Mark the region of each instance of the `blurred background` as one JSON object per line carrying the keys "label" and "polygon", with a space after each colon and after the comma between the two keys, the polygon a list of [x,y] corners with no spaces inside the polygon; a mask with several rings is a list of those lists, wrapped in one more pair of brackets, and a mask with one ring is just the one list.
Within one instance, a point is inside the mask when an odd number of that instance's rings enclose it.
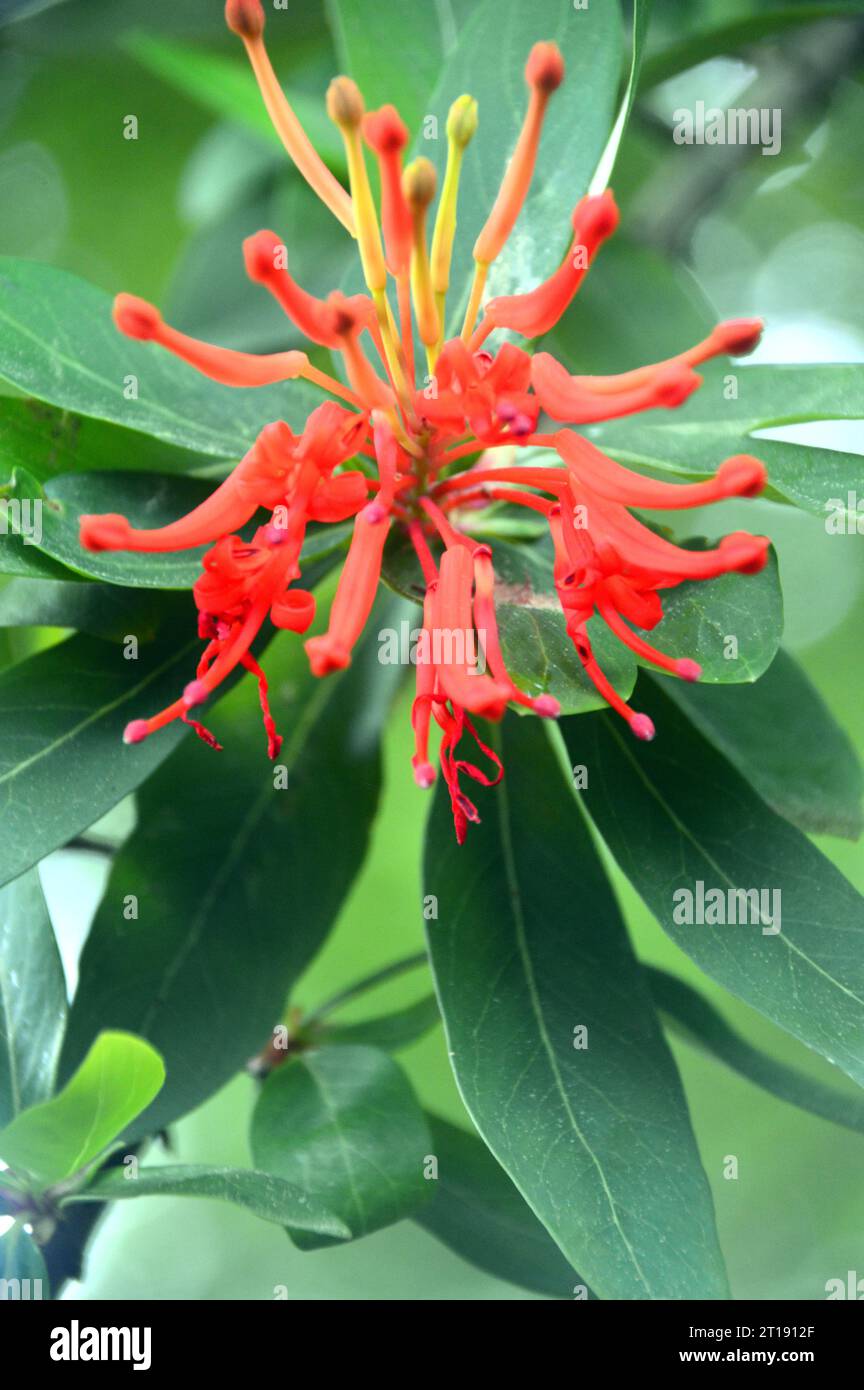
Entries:
{"label": "blurred background", "polygon": [[[292,273],[314,293],[327,293],[343,276],[344,241],[292,173],[247,87],[239,44],[225,32],[219,0],[83,0],[28,6],[0,0],[0,252],[45,260],[114,292],[123,289],[155,300],[178,327],[231,346],[271,351],[291,344],[284,317],[243,274],[240,240],[264,225],[278,230],[290,248]],[[864,360],[864,312],[861,293],[864,197],[859,150],[864,118],[862,23],[825,4],[826,19],[750,42],[669,75],[676,48],[698,36],[789,7],[727,0],[656,0],[641,95],[613,179],[623,223],[570,312],[567,334],[588,371],[624,370],[688,346],[711,318],[757,314],[768,320],[757,362]],[[864,1272],[864,1137],[796,1111],[672,1039],[718,1211],[719,1229],[736,1298],[824,1299],[826,1280]],[[222,1204],[156,1198],[112,1212],[92,1244],[86,1277],[65,1295],[84,1298],[269,1299],[283,1285],[289,1299],[525,1299],[533,1296],[475,1271],[409,1222],[344,1248],[300,1255],[279,1230]],[[778,551],[786,603],[786,640],[837,718],[863,750],[862,637],[864,630],[864,538],[826,535],[822,519],[758,500],[712,515],[712,532],[741,526],[771,534]],[[327,947],[296,992],[308,1007],[358,976],[421,947],[419,854],[426,804],[408,774],[408,704],[391,721],[386,745],[387,789],[372,852]],[[833,1069],[700,975],[660,930],[612,866],[613,880],[640,956],[696,983],[735,1028],[776,1057],[843,1087]],[[338,66],[323,0],[304,0],[271,50],[283,83],[308,97],[311,128],[333,149],[320,96]],[[782,148],[772,157],[751,146],[678,146],[671,137],[673,111],[696,103],[781,108]],[[183,1161],[248,1163],[245,1135],[254,1082],[242,1076],[176,1128],[173,1151]],[[99,854],[63,851],[44,862],[43,878],[70,977],[108,866]],[[457,1122],[464,1120],[440,1028],[401,1055],[422,1101]],[[407,1003],[429,989],[425,970],[417,970],[363,1000],[355,1016]],[[796,425],[787,435],[838,450],[864,449],[858,424]],[[864,860],[859,846],[824,838],[818,845],[862,891]],[[34,637],[15,630],[0,633],[0,662],[18,660]],[[132,826],[135,806],[123,805],[111,817],[112,834]],[[738,1156],[738,1180],[723,1179],[724,1156]],[[456,27],[472,4],[457,0],[449,14]],[[138,119],[138,139],[122,135],[129,116]]]}

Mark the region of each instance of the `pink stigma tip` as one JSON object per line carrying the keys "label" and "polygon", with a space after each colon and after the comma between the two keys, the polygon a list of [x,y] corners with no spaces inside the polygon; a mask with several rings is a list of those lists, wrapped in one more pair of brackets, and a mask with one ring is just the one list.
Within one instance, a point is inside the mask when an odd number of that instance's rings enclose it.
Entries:
{"label": "pink stigma tip", "polygon": [[370,502],[361,513],[369,524],[378,524],[385,520],[388,514],[386,508],[378,502]]}
{"label": "pink stigma tip", "polygon": [[696,662],[688,658],[681,658],[676,663],[676,674],[681,678],[689,682],[695,682],[700,679],[702,672],[701,666]]}
{"label": "pink stigma tip", "polygon": [[207,699],[208,692],[202,680],[194,680],[187,684],[183,693],[183,703],[188,709],[201,704]]}
{"label": "pink stigma tip", "polygon": [[148,735],[149,731],[147,721],[139,719],[131,721],[126,725],[123,736],[123,742],[128,745],[142,742]]}
{"label": "pink stigma tip", "polygon": [[655,726],[649,716],[641,713],[635,713],[630,720],[630,727],[633,734],[638,738],[644,741],[650,741],[654,739],[655,735]]}
{"label": "pink stigma tip", "polygon": [[434,784],[436,777],[435,769],[430,763],[426,762],[417,765],[414,769],[414,777],[417,784],[421,789],[428,790]]}
{"label": "pink stigma tip", "polygon": [[553,697],[547,694],[543,694],[535,698],[533,702],[533,708],[535,713],[539,716],[545,718],[557,718],[560,713],[560,703]]}

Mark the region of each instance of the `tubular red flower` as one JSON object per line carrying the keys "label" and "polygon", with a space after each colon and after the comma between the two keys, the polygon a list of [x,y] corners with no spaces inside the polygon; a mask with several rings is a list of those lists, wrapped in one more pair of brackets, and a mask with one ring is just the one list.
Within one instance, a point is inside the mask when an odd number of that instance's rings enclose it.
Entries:
{"label": "tubular red flower", "polygon": [[528,337],[538,336],[550,330],[569,306],[581,284],[601,243],[613,233],[618,225],[619,215],[612,192],[608,190],[599,196],[586,196],[575,208],[572,217],[574,236],[568,252],[557,271],[534,290],[524,294],[492,298],[485,307],[483,337],[494,327],[506,327]]}
{"label": "tubular red flower", "polygon": [[[338,321],[331,302],[317,298],[301,288],[291,277],[287,268],[287,250],[274,231],[262,230],[243,241],[243,248],[246,271],[251,280],[267,288],[302,334],[313,342],[331,349],[340,348],[341,336],[337,329]],[[374,320],[374,308],[368,296],[356,295],[346,301],[355,320],[360,326],[367,326]]]}
{"label": "tubular red flower", "polygon": [[510,234],[525,200],[533,174],[546,109],[550,95],[557,89],[564,77],[564,63],[557,46],[552,43],[536,43],[532,49],[526,65],[525,78],[530,90],[529,103],[517,143],[491,211],[484,226],[475,243],[473,254],[476,261],[486,266],[495,260]]}
{"label": "tubular red flower", "polygon": [[367,113],[364,118],[362,128],[367,143],[377,156],[380,170],[382,197],[382,225],[388,269],[392,275],[398,278],[407,274],[410,266],[412,242],[412,215],[402,189],[402,156],[409,139],[409,133],[394,106],[386,105],[376,112]]}
{"label": "tubular red flower", "polygon": [[627,390],[614,393],[596,391],[586,386],[583,378],[572,376],[549,353],[539,353],[532,359],[532,384],[541,407],[555,420],[571,423],[593,423],[657,407],[674,408],[680,406],[701,383],[701,377],[685,365],[673,361],[652,377]]}
{"label": "tubular red flower", "polygon": [[755,497],[763,490],[767,480],[767,471],[761,461],[751,456],[738,455],[723,462],[714,477],[703,482],[687,484],[672,484],[635,474],[606,456],[589,441],[569,430],[562,430],[555,435],[555,448],[567,465],[575,487],[586,484],[603,498],[630,507],[673,509],[695,507],[737,496]]}
{"label": "tubular red flower", "polygon": [[125,335],[137,339],[154,341],[216,381],[229,386],[242,387],[261,386],[294,379],[302,375],[308,364],[308,356],[299,350],[258,356],[212,345],[193,338],[168,326],[154,307],[142,299],[126,294],[116,296],[113,313],[116,325]]}
{"label": "tubular red flower", "polygon": [[376,501],[368,505],[356,518],[353,537],[340,578],[331,611],[328,633],[307,640],[305,647],[313,674],[321,676],[345,667],[350,663],[352,649],[361,633],[373,604],[379,580],[383,550],[389,528],[389,517]]}

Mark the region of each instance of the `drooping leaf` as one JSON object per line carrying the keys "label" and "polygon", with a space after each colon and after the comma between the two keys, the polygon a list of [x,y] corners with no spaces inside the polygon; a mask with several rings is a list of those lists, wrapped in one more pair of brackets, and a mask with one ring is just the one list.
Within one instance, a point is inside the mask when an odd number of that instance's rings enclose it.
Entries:
{"label": "drooping leaf", "polygon": [[50,1096],[66,1014],[66,989],[62,966],[37,872],[35,868],[0,890],[0,1126],[6,1125],[18,1112]]}
{"label": "drooping leaf", "polygon": [[447,797],[437,796],[425,853],[425,892],[437,898],[438,916],[426,929],[454,1072],[463,1098],[480,1134],[570,1261],[600,1298],[724,1298],[726,1287],[707,1182],[700,1165],[681,1086],[609,887],[559,763],[538,720],[510,718],[498,745],[507,769],[506,781],[481,799],[482,824],[471,826],[468,841],[457,847]]}
{"label": "drooping leaf", "polygon": [[781,649],[766,672],[750,688],[709,688],[661,678],[662,688],[774,810],[805,832],[838,834],[854,840],[862,830],[861,799],[864,779],[856,751],[795,659]]}
{"label": "drooping leaf", "polygon": [[683,981],[661,970],[646,966],[648,982],[658,1008],[687,1039],[750,1081],[784,1101],[838,1124],[864,1133],[864,1099],[856,1095],[847,1095],[777,1060],[750,1044],[733,1030],[711,1004]]}
{"label": "drooping leaf", "polygon": [[88,1166],[148,1106],[164,1082],[165,1070],[160,1056],[145,1040],[123,1032],[103,1031],[97,1036],[81,1064],[57,1096],[20,1112],[0,1133],[0,1156],[15,1172],[29,1176],[40,1186],[50,1186]]}
{"label": "drooping leaf", "polygon": [[826,858],[797,830],[774,813],[653,681],[637,692],[636,705],[653,717],[658,734],[652,744],[639,743],[608,714],[561,723],[571,758],[588,768],[585,805],[619,864],[671,938],[711,977],[862,1083],[864,1079],[864,901]]}
{"label": "drooping leaf", "polygon": [[510,239],[491,269],[488,283],[490,296],[530,290],[557,267],[569,236],[571,210],[587,188],[612,126],[620,67],[620,17],[616,6],[604,4],[577,10],[553,0],[533,0],[533,4],[501,6],[497,0],[483,0],[474,9],[447,58],[426,109],[438,120],[438,141],[419,139],[414,151],[434,159],[441,185],[446,149],[444,127],[451,102],[468,92],[479,101],[479,128],[465,155],[447,309],[449,332],[459,332],[474,271],[472,247],[491,210],[523,120],[528,95],[523,70],[532,45],[539,40],[556,41],[568,68],[564,84],[550,101],[532,187]]}
{"label": "drooping leaf", "polygon": [[439,1165],[433,1200],[414,1217],[417,1222],[460,1256],[500,1279],[555,1298],[572,1298],[582,1281],[502,1168],[479,1139],[435,1115],[428,1115],[433,1150]]}
{"label": "drooping leaf", "polygon": [[141,646],[137,660],[124,659],[124,648],[87,636],[75,636],[0,673],[0,825],[0,884],[6,883],[85,829],[136,787],[173,751],[185,731],[179,723],[134,748],[122,744],[122,734],[128,720],[159,710],[176,698],[193,673],[201,642],[172,636]]}
{"label": "drooping leaf", "polygon": [[[326,1045],[305,1053],[273,1070],[265,1081],[253,1115],[250,1139],[254,1161],[259,1168],[288,1180],[336,1212],[356,1239],[411,1214],[431,1196],[431,1183],[423,1177],[431,1142],[422,1110],[404,1073],[384,1052],[369,1046]],[[305,1249],[329,1242],[304,1234],[294,1239]]]}
{"label": "drooping leaf", "polygon": [[70,1199],[71,1203],[120,1200],[152,1196],[176,1196],[222,1200],[245,1208],[261,1219],[287,1227],[293,1233],[310,1233],[335,1239],[346,1238],[350,1234],[341,1219],[329,1210],[313,1195],[269,1172],[198,1165],[146,1166],[131,1177],[131,1170],[111,1169],[99,1174],[86,1188],[78,1192]]}
{"label": "drooping leaf", "polygon": [[[855,507],[848,507],[848,494],[864,496],[864,462],[858,454],[816,448],[804,443],[766,439],[756,432],[818,420],[862,419],[864,412],[864,367],[860,364],[743,366],[727,365],[706,370],[704,384],[679,409],[653,412],[650,417],[615,421],[592,427],[592,438],[615,459],[638,468],[694,478],[715,472],[722,460],[739,453],[755,455],[766,463],[771,491],[815,515],[857,516]],[[731,374],[735,381],[736,396],[730,398],[723,379]]]}
{"label": "drooping leaf", "polygon": [[39,262],[2,257],[0,261],[0,376],[31,396],[71,411],[151,435],[171,445],[220,458],[235,458],[245,453],[266,423],[283,418],[299,433],[308,414],[320,403],[320,393],[299,380],[260,388],[234,388],[218,385],[152,343],[127,339],[113,326],[110,296],[66,272]]}
{"label": "drooping leaf", "polygon": [[[158,1129],[201,1102],[264,1046],[292,985],[324,941],[365,854],[380,783],[378,736],[396,669],[376,662],[378,625],[393,620],[386,606],[370,618],[369,635],[346,674],[320,681],[310,675],[302,645],[290,636],[276,641],[266,661],[275,720],[287,737],[275,767],[267,761],[254,681],[244,681],[212,720],[224,749],[218,756],[195,742],[140,794],[138,828],[118,855],[81,959],[79,988],[72,1005],[61,1067],[64,1074],[75,1064],[99,1026],[123,1026],[149,1038],[165,1057],[169,1079],[155,1106],[139,1121],[140,1134]],[[129,901],[136,903],[137,919],[123,915]],[[219,1016],[219,1046],[213,1044],[212,1025]]]}

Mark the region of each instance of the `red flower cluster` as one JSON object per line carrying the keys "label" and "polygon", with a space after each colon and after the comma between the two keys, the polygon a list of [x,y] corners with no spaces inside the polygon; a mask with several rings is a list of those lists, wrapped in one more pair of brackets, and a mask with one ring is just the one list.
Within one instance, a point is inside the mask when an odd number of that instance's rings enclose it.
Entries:
{"label": "red flower cluster", "polygon": [[[637,655],[690,681],[700,677],[698,664],[659,652],[636,630],[651,631],[663,617],[660,592],[688,579],[705,579],[731,571],[754,573],[765,564],[768,540],[743,533],[726,536],[717,549],[696,552],[676,547],[637,520],[630,508],[680,508],[761,491],[767,479],[763,464],[747,455],[729,459],[705,482],[678,486],[632,474],[571,429],[537,430],[541,413],[561,425],[582,425],[652,408],[677,406],[701,383],[695,367],[719,353],[747,354],[759,340],[760,321],[740,320],[719,325],[704,342],[670,360],[612,377],[573,377],[547,352],[533,355],[506,341],[493,353],[484,345],[496,329],[509,329],[531,340],[549,330],[570,304],[596,252],[619,222],[612,193],[584,197],[573,210],[573,242],[555,274],[528,293],[483,300],[488,272],[517,220],[531,181],[547,103],[564,76],[563,59],[554,44],[536,43],[525,66],[529,97],[524,124],[491,212],[474,245],[474,282],[461,334],[445,341],[444,323],[462,156],[478,124],[476,103],[466,95],[454,102],[447,121],[448,162],[430,241],[426,217],[436,191],[435,169],[422,157],[402,169],[409,134],[393,106],[367,114],[357,85],[344,76],[331,83],[326,104],[345,141],[350,196],[319,159],[279,86],[263,45],[264,16],[259,0],[228,0],[227,23],[243,39],[273,123],[300,172],[357,242],[369,295],[313,297],[289,276],[286,250],[274,233],[263,230],[244,244],[247,272],[271,293],[310,342],[342,355],[348,385],[314,366],[301,350],[256,356],[204,344],[166,325],[154,307],[129,295],[117,296],[114,322],[127,336],[155,341],[219,382],[243,388],[303,377],[333,397],[313,412],[299,437],[282,421],[266,425],[251,449],[211,497],[187,516],[159,530],[137,531],[120,515],[82,517],[81,544],[89,549],[176,550],[212,543],[194,591],[205,648],[194,678],[174,705],[127,728],[126,740],[135,743],[179,716],[216,748],[216,740],[190,715],[239,663],[257,675],[271,757],[281,746],[269,713],[266,680],[249,649],[265,620],[302,634],[314,619],[315,597],[296,585],[307,524],[356,519],[326,632],[305,641],[312,671],[320,676],[347,666],[375,599],[387,534],[394,524],[408,530],[426,581],[423,626],[429,657],[417,662],[415,780],[426,788],[436,779],[428,749],[432,719],[441,729],[440,758],[460,843],[477,810],[460,785],[460,775],[491,786],[503,775],[497,756],[479,738],[472,717],[500,719],[511,701],[551,718],[559,713],[556,700],[519,691],[506,670],[498,635],[492,550],[458,528],[462,509],[502,500],[545,515],[554,547],[554,582],[568,631],[589,679],[640,739],[653,738],[652,721],[623,702],[595,661],[586,627],[595,611]],[[441,632],[481,633],[486,669],[479,673],[465,652],[430,640]],[[558,457],[548,465],[493,465],[492,450],[544,446]],[[466,731],[491,763],[491,775],[456,754]],[[364,142],[379,162],[381,189],[380,219],[368,179]],[[235,534],[262,508],[271,516],[248,543]],[[416,386],[419,346],[429,375],[423,388]],[[480,459],[460,472],[459,460]],[[396,313],[387,293],[393,279]]]}

